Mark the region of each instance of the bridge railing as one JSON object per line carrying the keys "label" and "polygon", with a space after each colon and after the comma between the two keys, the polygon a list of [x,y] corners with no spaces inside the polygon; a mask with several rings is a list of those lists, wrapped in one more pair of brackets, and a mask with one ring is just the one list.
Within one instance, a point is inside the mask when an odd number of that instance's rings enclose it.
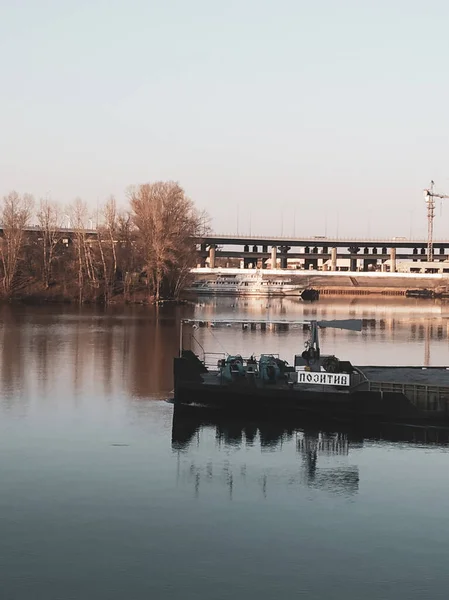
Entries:
{"label": "bridge railing", "polygon": [[[253,234],[248,235],[242,234],[237,234],[230,232],[222,233],[216,232],[197,237],[200,239],[212,240],[216,238],[229,238],[227,239],[250,240],[285,241],[304,241],[321,243],[328,242],[351,242],[363,244],[364,242],[381,244],[382,243],[404,243],[408,242],[413,243],[427,243],[427,240],[422,238],[402,237],[397,236],[385,238],[386,237],[361,237],[339,236],[312,236],[308,235],[280,236],[272,236],[265,234]],[[434,239],[433,243],[449,243],[449,239]]]}

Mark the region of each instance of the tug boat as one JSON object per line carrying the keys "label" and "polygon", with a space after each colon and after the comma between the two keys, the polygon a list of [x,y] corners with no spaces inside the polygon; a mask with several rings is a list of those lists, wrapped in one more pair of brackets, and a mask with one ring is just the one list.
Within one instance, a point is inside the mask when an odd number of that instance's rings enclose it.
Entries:
{"label": "tug boat", "polygon": [[[449,423],[449,370],[444,367],[423,368],[419,367],[355,366],[349,361],[321,353],[319,342],[319,328],[333,328],[361,331],[363,322],[357,319],[325,321],[242,321],[222,320],[206,321],[191,319],[182,319],[179,356],[174,359],[174,403],[187,406],[199,406],[251,414],[261,412],[306,414],[334,419],[371,419],[389,422],[422,422]],[[292,365],[277,355],[266,353],[244,357],[239,353],[222,355],[213,366],[207,363],[204,350],[202,358],[191,350],[183,348],[183,327],[213,326],[215,333],[220,326],[236,325],[252,329],[270,326],[286,328],[306,325],[311,329],[304,352],[294,355]]]}

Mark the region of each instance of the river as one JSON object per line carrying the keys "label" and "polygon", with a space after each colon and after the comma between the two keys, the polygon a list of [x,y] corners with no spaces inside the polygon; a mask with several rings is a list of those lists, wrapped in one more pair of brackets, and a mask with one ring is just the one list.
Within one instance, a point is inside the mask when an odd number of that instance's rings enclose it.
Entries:
{"label": "river", "polygon": [[[167,400],[172,388],[172,358],[178,350],[179,317],[205,318],[279,318],[294,319],[363,317],[363,332],[322,330],[322,349],[357,363],[448,365],[449,304],[432,301],[363,298],[330,300],[309,304],[292,299],[274,300],[221,298],[175,308],[120,307],[103,310],[93,308],[0,306],[0,597],[5,600],[227,599],[242,598],[261,600],[289,598],[363,600],[444,599],[449,588],[447,509],[449,493],[449,431],[431,429],[389,428],[355,431],[317,424],[231,420],[175,411]],[[278,352],[288,360],[302,350],[307,331],[215,330],[203,327],[195,331],[196,341],[212,352]]]}

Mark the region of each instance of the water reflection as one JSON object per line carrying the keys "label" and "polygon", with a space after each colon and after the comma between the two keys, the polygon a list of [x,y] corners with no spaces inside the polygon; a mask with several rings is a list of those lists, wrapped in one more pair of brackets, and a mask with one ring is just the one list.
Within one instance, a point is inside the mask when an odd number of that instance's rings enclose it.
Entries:
{"label": "water reflection", "polygon": [[345,299],[337,298],[318,302],[311,305],[294,298],[276,298],[272,299],[248,298],[249,299],[217,297],[204,300],[195,304],[195,318],[213,319],[218,318],[249,318],[266,320],[280,318],[288,320],[333,319],[358,318],[363,320],[366,333],[373,336],[383,332],[388,335],[398,329],[416,339],[422,340],[428,335],[430,339],[449,339],[449,303],[441,300],[417,300],[406,298],[365,298],[367,297]]}
{"label": "water reflection", "polygon": [[[284,485],[292,489],[299,485],[332,493],[352,496],[358,492],[360,475],[353,452],[357,454],[367,444],[375,443],[404,445],[435,446],[443,447],[449,445],[449,429],[403,427],[388,424],[366,425],[338,425],[301,419],[295,422],[284,423],[280,420],[240,419],[202,408],[175,406],[172,425],[172,451],[185,458],[184,464],[179,457],[178,466],[181,471],[184,466],[184,476],[194,488],[196,497],[200,494],[202,486],[213,482],[227,488],[231,500],[237,486],[252,482],[258,486],[263,496],[267,498],[269,491]],[[269,458],[261,458],[268,453]]]}
{"label": "water reflection", "polygon": [[[33,399],[57,399],[74,396],[114,397],[121,394],[137,399],[166,398],[173,388],[172,361],[179,348],[179,320],[181,316],[204,318],[211,316],[267,318],[279,313],[287,319],[362,317],[364,321],[362,333],[323,329],[321,336],[323,350],[360,364],[392,364],[449,365],[448,341],[449,321],[445,305],[441,303],[388,299],[328,300],[311,305],[292,299],[270,299],[267,313],[267,300],[217,298],[178,308],[120,307],[104,310],[87,307],[80,309],[68,306],[36,307],[1,305],[0,310],[0,389],[2,406],[16,405],[27,411]],[[202,327],[194,333],[206,351],[251,353],[277,352],[290,362],[294,354],[303,350],[303,344],[308,335],[307,329],[274,332],[230,330],[215,332]]]}
{"label": "water reflection", "polygon": [[[233,421],[198,413],[182,414],[171,405],[154,399],[165,397],[172,385],[172,356],[178,351],[179,311],[122,306],[104,311],[90,308],[1,306],[0,311],[0,471],[3,490],[0,496],[2,599],[74,597],[101,600],[131,598],[213,598],[246,597],[262,600],[297,597],[320,598],[446,598],[447,586],[445,523],[449,490],[447,474],[447,432],[412,429],[365,431],[316,423]],[[336,339],[336,350],[359,355],[367,348],[368,359],[397,361],[399,341],[404,335],[403,356],[421,359],[423,347],[419,339],[410,342],[401,313],[387,315],[373,307],[366,318],[402,320],[395,329],[372,327],[373,336]],[[301,343],[294,331],[262,335],[249,331],[229,340],[235,349],[243,340],[254,352],[278,343],[282,351]],[[448,341],[436,337],[431,344],[431,360],[444,359]],[[195,314],[200,307],[183,307],[183,314]],[[416,337],[427,315],[417,318]],[[333,310],[333,306],[321,304],[320,310]],[[440,315],[432,323],[446,324]]]}
{"label": "water reflection", "polygon": [[[449,365],[448,341],[449,337],[449,303],[441,301],[420,301],[415,299],[382,297],[335,298],[310,304],[294,298],[274,299],[248,298],[211,298],[200,301],[195,306],[195,317],[207,319],[248,318],[265,320],[276,319],[296,320],[358,318],[363,320],[362,334],[334,329],[322,330],[320,336],[324,352],[334,353],[357,364],[440,365]],[[206,328],[195,335],[199,343],[210,352],[220,351],[250,353],[257,347],[263,347],[265,352],[277,352],[290,361],[295,353],[302,351],[307,332],[295,331],[278,332],[277,339],[271,337],[268,345],[267,332],[221,333],[221,344],[217,343]]]}
{"label": "water reflection", "polygon": [[[194,486],[196,495],[200,493],[201,483],[213,480],[228,488],[231,499],[235,486],[243,483],[247,486],[251,479],[259,486],[265,498],[271,488],[283,484],[289,487],[304,486],[320,488],[330,492],[351,495],[358,493],[359,473],[358,467],[347,462],[350,448],[356,448],[361,441],[349,437],[347,433],[320,430],[311,426],[303,428],[271,421],[247,421],[215,415],[201,414],[201,409],[186,409],[175,407],[173,418],[172,437],[172,450],[189,458],[185,465],[185,472]],[[215,450],[227,456],[227,450],[233,450],[233,460],[203,462],[202,457],[208,456],[208,441],[202,442],[208,431],[213,431]],[[254,461],[248,450],[254,455],[256,451],[271,454],[268,462],[264,459]],[[243,449],[245,458],[236,461],[236,453]],[[192,449],[196,449],[199,456],[192,460]],[[343,464],[335,459],[344,457]]]}
{"label": "water reflection", "polygon": [[160,310],[137,307],[106,311],[87,308],[80,310],[69,307],[32,307],[3,305],[0,309],[0,338],[1,342],[0,371],[0,389],[4,400],[22,397],[68,394],[77,396],[92,392],[99,393],[107,397],[123,391],[137,398],[166,397],[172,387],[172,360],[178,350],[179,314],[177,309]]}

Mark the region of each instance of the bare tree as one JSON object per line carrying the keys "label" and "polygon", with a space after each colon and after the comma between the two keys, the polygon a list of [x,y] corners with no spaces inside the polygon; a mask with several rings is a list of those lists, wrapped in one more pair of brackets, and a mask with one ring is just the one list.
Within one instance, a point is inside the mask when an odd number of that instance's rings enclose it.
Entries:
{"label": "bare tree", "polygon": [[74,242],[76,247],[77,261],[78,289],[78,299],[80,304],[84,301],[87,283],[94,288],[98,288],[98,283],[97,270],[92,249],[92,241],[88,239],[86,231],[86,223],[89,216],[86,203],[77,197],[69,210],[75,236]]}
{"label": "bare tree", "polygon": [[185,194],[183,189],[175,182],[157,182],[152,184],[146,184],[130,189],[128,193],[135,223],[138,229],[143,251],[148,280],[151,287],[156,301],[160,299],[164,283],[168,283],[170,274],[182,265],[184,269],[191,266],[190,258],[193,254],[194,242],[193,238],[198,234],[203,218],[198,214],[192,202]]}
{"label": "bare tree", "polygon": [[29,223],[34,202],[33,197],[29,194],[19,195],[16,191],[12,191],[3,198],[3,206],[1,210],[1,219],[3,232],[3,236],[0,243],[0,256],[3,269],[3,293],[7,298],[11,295],[17,274],[24,243],[24,230]]}
{"label": "bare tree", "polygon": [[61,215],[59,207],[56,203],[49,202],[47,199],[41,199],[39,209],[37,213],[38,222],[41,229],[42,235],[43,269],[43,281],[45,289],[49,288],[52,277],[52,269],[55,256],[55,250],[58,243],[61,239]]}
{"label": "bare tree", "polygon": [[182,237],[176,256],[176,261],[172,264],[168,279],[169,287],[169,292],[174,298],[178,298],[183,289],[186,285],[191,277],[191,268],[196,265],[197,255],[196,245],[193,242],[192,237],[198,238],[206,235],[210,230],[210,218],[206,211],[198,213],[195,210],[195,219],[186,235]]}
{"label": "bare tree", "polygon": [[133,280],[133,275],[137,268],[137,263],[141,268],[142,262],[137,254],[138,248],[135,242],[135,228],[132,216],[129,211],[123,211],[117,213],[117,238],[118,242],[116,246],[117,266],[117,277],[121,276],[123,283],[123,294],[125,301],[129,301]]}
{"label": "bare tree", "polygon": [[84,286],[85,272],[83,255],[83,251],[85,235],[85,228],[86,206],[78,197],[70,208],[69,212],[73,225],[73,229],[75,236],[74,242],[76,246],[76,251],[78,262],[77,266],[78,282],[78,300],[81,305],[84,298]]}
{"label": "bare tree", "polygon": [[105,225],[106,231],[107,231],[113,259],[112,271],[114,278],[117,270],[116,238],[118,226],[117,220],[118,216],[117,213],[116,202],[114,196],[110,196],[110,197],[106,203],[104,210]]}
{"label": "bare tree", "polygon": [[97,238],[103,271],[104,289],[104,299],[106,304],[109,302],[113,294],[117,270],[117,254],[116,250],[117,236],[117,212],[115,199],[112,195],[106,203],[103,210],[104,224],[97,228]]}
{"label": "bare tree", "polygon": [[102,224],[92,233],[87,226],[91,216],[85,203],[78,198],[64,213],[70,216],[72,234],[62,234],[62,211],[56,203],[42,199],[37,211],[38,229],[27,231],[33,204],[33,197],[12,192],[6,196],[0,209],[0,290],[6,298],[18,290],[19,284],[26,284],[28,293],[41,293],[55,283],[52,295],[76,298],[80,301],[104,299],[107,304],[122,288],[125,300],[130,300],[132,292],[141,288],[140,273],[146,272],[148,292],[156,302],[163,297],[177,297],[184,286],[189,275],[191,266],[195,264],[195,250],[194,237],[200,237],[208,217],[197,212],[192,202],[176,182],[158,182],[134,187],[129,191],[130,211],[118,212],[114,197],[110,197],[104,206]]}

